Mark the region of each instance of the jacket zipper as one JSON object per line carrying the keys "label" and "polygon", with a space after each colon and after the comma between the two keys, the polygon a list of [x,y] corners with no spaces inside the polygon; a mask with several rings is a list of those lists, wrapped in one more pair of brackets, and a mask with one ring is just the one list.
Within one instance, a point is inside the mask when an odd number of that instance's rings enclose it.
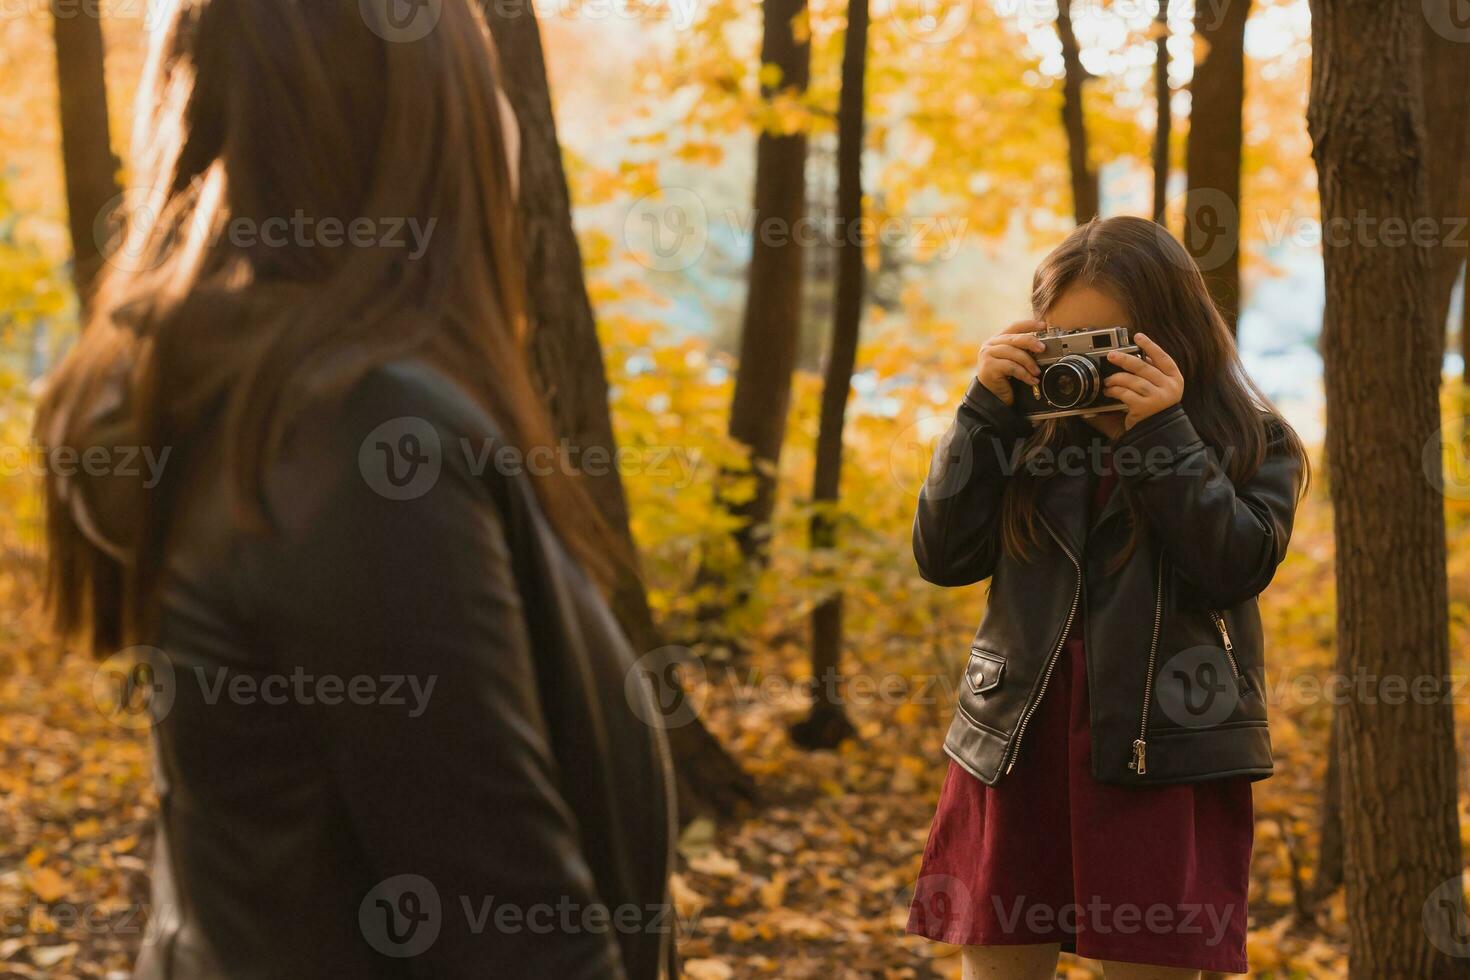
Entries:
{"label": "jacket zipper", "polygon": [[1140,723],[1139,736],[1132,744],[1132,756],[1128,767],[1142,777],[1146,772],[1146,750],[1148,717],[1155,672],[1162,617],[1164,581],[1164,557],[1161,551],[1157,567],[1157,577],[1153,629],[1148,660]]}
{"label": "jacket zipper", "polygon": [[1076,584],[1070,609],[1062,631],[1048,660],[1042,678],[1041,684],[1035,699],[1028,704],[1022,715],[1015,734],[1008,749],[1009,758],[1004,765],[1004,771],[1008,775],[1014,767],[1021,742],[1030,719],[1044,698],[1057,661],[1075,620],[1081,598],[1083,578],[1080,561],[1055,532],[1045,518],[1041,517],[1043,523],[1072,563],[1076,574]]}
{"label": "jacket zipper", "polygon": [[1232,669],[1237,679],[1242,675],[1233,653],[1233,644],[1223,614],[1215,610],[1211,610],[1210,615],[1221,637],[1223,647]]}

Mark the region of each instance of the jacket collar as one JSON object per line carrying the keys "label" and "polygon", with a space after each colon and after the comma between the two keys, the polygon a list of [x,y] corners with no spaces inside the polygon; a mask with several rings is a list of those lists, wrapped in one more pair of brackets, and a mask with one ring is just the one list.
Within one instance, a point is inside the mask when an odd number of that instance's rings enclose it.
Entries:
{"label": "jacket collar", "polygon": [[1127,509],[1126,495],[1123,488],[1122,478],[1116,479],[1107,499],[1101,510],[1092,521],[1092,529],[1094,530]]}
{"label": "jacket collar", "polygon": [[1080,433],[1065,444],[1074,457],[1040,485],[1038,507],[1051,531],[1068,550],[1080,560],[1090,532],[1126,509],[1126,499],[1120,480],[1116,482],[1102,509],[1089,521],[1090,504],[1097,478],[1093,471],[1094,448],[1105,444],[1104,436],[1090,433]]}
{"label": "jacket collar", "polygon": [[1090,482],[1085,473],[1058,472],[1042,483],[1037,504],[1047,526],[1072,556],[1080,560],[1087,536],[1086,517]]}

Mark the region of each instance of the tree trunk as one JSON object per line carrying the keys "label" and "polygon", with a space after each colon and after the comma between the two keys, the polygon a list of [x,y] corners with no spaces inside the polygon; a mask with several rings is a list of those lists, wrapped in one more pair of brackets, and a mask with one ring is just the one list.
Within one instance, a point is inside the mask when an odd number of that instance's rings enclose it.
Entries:
{"label": "tree trunk", "polygon": [[[813,498],[818,508],[810,523],[810,544],[814,553],[836,547],[837,523],[822,507],[836,504],[839,498],[845,416],[858,347],[865,294],[865,258],[858,230],[863,216],[862,158],[864,145],[865,79],[869,11],[867,0],[849,0],[838,114],[838,166],[836,263],[837,276],[830,348],[825,371],[813,483]],[[840,682],[843,598],[840,590],[815,608],[811,620],[813,703],[809,718],[792,728],[793,741],[808,748],[831,748],[855,733],[846,715]]]}
{"label": "tree trunk", "polygon": [[1185,209],[1184,244],[1200,265],[1215,301],[1233,332],[1237,329],[1240,299],[1241,162],[1243,133],[1242,112],[1244,97],[1244,32],[1250,9],[1250,0],[1236,0],[1226,3],[1198,3],[1195,24],[1197,38],[1207,43],[1204,58],[1196,64],[1192,86],[1192,109],[1187,151],[1188,182]]}
{"label": "tree trunk", "polygon": [[105,51],[99,16],[79,5],[62,4],[59,0],[51,5],[57,71],[63,166],[70,232],[73,248],[73,280],[85,315],[102,261],[97,229],[122,193],[116,177],[121,166],[111,147],[104,65]]}
{"label": "tree trunk", "polygon": [[[1444,501],[1423,473],[1423,448],[1439,436],[1440,324],[1430,308],[1431,249],[1409,238],[1396,247],[1374,247],[1355,233],[1324,235],[1326,303],[1322,341],[1327,405],[1327,442],[1336,543],[1339,671],[1354,687],[1337,708],[1347,915],[1351,945],[1349,976],[1357,978],[1463,976],[1469,974],[1460,883],[1463,865],[1457,819],[1456,757],[1449,674]],[[1389,221],[1411,228],[1427,209],[1420,5],[1367,0],[1312,0],[1313,64],[1309,121],[1321,191],[1323,221],[1354,229],[1366,215],[1386,237]]]}
{"label": "tree trunk", "polygon": [[1339,758],[1340,738],[1335,714],[1330,732],[1320,825],[1319,853],[1312,895],[1313,899],[1318,902],[1325,900],[1343,885],[1344,867],[1341,784]]}
{"label": "tree trunk", "polygon": [[1470,90],[1470,51],[1462,38],[1448,37],[1432,25],[1452,23],[1449,17],[1459,0],[1425,0],[1425,4],[1437,4],[1444,12],[1443,18],[1424,17],[1424,83],[1429,202],[1426,214],[1437,222],[1436,245],[1432,253],[1433,276],[1430,308],[1447,335],[1449,311],[1453,289],[1467,255],[1466,238],[1470,231],[1460,225],[1470,214],[1470,113],[1466,113]]}
{"label": "tree trunk", "polygon": [[[778,133],[766,129],[760,134],[757,149],[754,202],[753,242],[739,356],[729,423],[730,437],[750,448],[756,489],[751,499],[730,509],[745,522],[737,537],[743,557],[759,557],[775,503],[776,472],[783,444],[802,319],[803,249],[794,236],[806,210],[805,190],[806,134]],[[779,68],[779,79],[761,89],[767,100],[781,93],[803,93],[810,78],[810,47],[805,35],[806,0],[765,0],[761,65]],[[793,24],[803,21],[800,40]]]}
{"label": "tree trunk", "polygon": [[[1434,321],[1447,323],[1454,285],[1465,262],[1465,233],[1456,231],[1455,220],[1470,214],[1470,168],[1464,165],[1470,150],[1470,123],[1464,110],[1464,93],[1470,89],[1470,57],[1466,57],[1462,44],[1434,30],[1432,18],[1424,18],[1424,86],[1430,207],[1427,213],[1437,221],[1438,245],[1431,254],[1433,267],[1430,308]],[[1322,899],[1342,885],[1343,866],[1341,814],[1336,725],[1329,753],[1316,893]],[[1437,0],[1447,11],[1451,0]],[[1466,371],[1470,373],[1470,357],[1465,357]]]}
{"label": "tree trunk", "polygon": [[1062,119],[1068,142],[1069,160],[1075,220],[1079,226],[1100,214],[1100,195],[1099,176],[1090,163],[1084,105],[1084,86],[1090,76],[1081,63],[1080,52],[1073,28],[1071,13],[1071,0],[1061,0],[1058,4],[1057,29],[1062,48],[1064,64]]}
{"label": "tree trunk", "polygon": [[[482,6],[498,47],[504,82],[522,132],[519,202],[527,270],[533,368],[550,407],[558,435],[582,455],[592,451],[609,461],[616,458],[604,362],[574,226],[537,20],[527,12],[487,3]],[[619,574],[610,601],[636,653],[645,654],[663,645],[649,608],[628,520],[628,509],[619,471],[612,465],[581,467],[585,487],[617,540]],[[754,799],[753,783],[698,719],[667,731],[678,777],[682,814],[686,820],[703,807],[727,814],[736,802]]]}
{"label": "tree trunk", "polygon": [[1170,168],[1170,146],[1172,131],[1171,91],[1169,83],[1170,56],[1168,49],[1170,0],[1161,0],[1156,20],[1156,47],[1155,90],[1157,119],[1153,153],[1154,178],[1153,199],[1153,220],[1159,224],[1167,227],[1167,191]]}

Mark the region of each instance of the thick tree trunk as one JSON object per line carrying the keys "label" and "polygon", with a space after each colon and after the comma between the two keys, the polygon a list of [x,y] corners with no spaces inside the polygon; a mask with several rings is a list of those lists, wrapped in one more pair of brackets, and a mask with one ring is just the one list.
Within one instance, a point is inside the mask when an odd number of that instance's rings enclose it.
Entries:
{"label": "thick tree trunk", "polygon": [[[1369,247],[1358,235],[1325,235],[1326,306],[1322,341],[1327,405],[1327,443],[1336,541],[1339,671],[1353,685],[1337,709],[1347,915],[1351,943],[1350,976],[1358,978],[1465,976],[1470,970],[1463,946],[1462,859],[1458,827],[1454,722],[1446,679],[1449,673],[1444,502],[1423,472],[1423,448],[1439,436],[1440,324],[1430,308],[1431,249],[1408,239],[1397,247]],[[1428,208],[1422,78],[1422,16],[1417,3],[1376,0],[1311,0],[1314,57],[1309,118],[1326,225],[1372,218],[1382,230],[1391,220],[1411,228]]]}
{"label": "thick tree trunk", "polygon": [[[838,117],[838,165],[836,265],[837,277],[830,346],[825,371],[813,483],[813,499],[819,508],[839,501],[845,416],[858,347],[865,293],[865,258],[858,230],[863,216],[862,156],[864,143],[865,81],[869,11],[867,0],[849,0]],[[796,743],[811,748],[835,746],[855,732],[845,712],[839,679],[841,665],[843,597],[840,591],[816,607],[811,620],[813,704],[809,717],[791,730]],[[810,543],[813,551],[832,549],[838,540],[835,520],[819,509],[810,522]]]}
{"label": "thick tree trunk", "polygon": [[1339,758],[1340,738],[1335,716],[1330,732],[1320,825],[1320,841],[1316,875],[1313,885],[1312,898],[1317,901],[1323,901],[1343,885],[1344,867],[1341,784]]}
{"label": "thick tree trunk", "polygon": [[1071,0],[1061,0],[1058,4],[1057,29],[1062,48],[1064,64],[1062,120],[1067,139],[1075,222],[1080,225],[1100,214],[1100,194],[1099,175],[1090,162],[1084,104],[1084,87],[1090,75],[1081,63],[1079,46],[1074,32],[1071,14]]}
{"label": "thick tree trunk", "polygon": [[[1434,30],[1432,18],[1424,18],[1424,69],[1423,76],[1428,166],[1429,217],[1435,221],[1437,246],[1430,255],[1433,267],[1429,309],[1435,321],[1447,324],[1454,285],[1465,264],[1466,232],[1457,223],[1470,213],[1470,166],[1465,165],[1470,152],[1470,118],[1465,111],[1465,93],[1470,90],[1470,59],[1462,44]],[[1329,757],[1317,893],[1321,898],[1342,885],[1342,848],[1336,728]],[[1448,11],[1452,0],[1432,0]],[[1470,357],[1466,358],[1466,377],[1470,379]]]}
{"label": "thick tree trunk", "polygon": [[1192,86],[1192,109],[1187,151],[1188,180],[1185,210],[1184,243],[1200,265],[1214,299],[1233,332],[1237,327],[1240,299],[1241,159],[1242,155],[1244,83],[1244,36],[1251,0],[1233,0],[1227,3],[1198,3],[1195,24],[1197,38],[1206,42],[1204,58],[1196,64]]}
{"label": "thick tree trunk", "polygon": [[122,192],[116,179],[120,165],[112,150],[104,69],[105,51],[100,19],[82,5],[56,2],[51,6],[57,71],[63,165],[70,231],[73,247],[73,278],[83,310],[87,309],[102,261],[97,229]]}
{"label": "thick tree trunk", "polygon": [[1168,49],[1170,0],[1161,0],[1156,20],[1156,61],[1155,72],[1156,126],[1153,153],[1154,183],[1153,192],[1153,220],[1167,227],[1167,191],[1170,168],[1170,147],[1172,131],[1171,91],[1169,83],[1170,56]]}
{"label": "thick tree trunk", "polygon": [[1470,106],[1470,51],[1463,39],[1447,37],[1432,26],[1436,23],[1447,25],[1458,0],[1425,0],[1425,4],[1436,4],[1445,12],[1442,18],[1423,16],[1425,117],[1428,140],[1428,173],[1429,205],[1426,214],[1437,222],[1437,245],[1432,254],[1433,269],[1431,310],[1447,333],[1449,312],[1454,285],[1466,260],[1468,231],[1462,224],[1470,214]]}
{"label": "thick tree trunk", "polygon": [[[522,136],[519,203],[527,267],[530,312],[534,325],[531,341],[533,367],[550,406],[557,432],[578,454],[596,453],[605,462],[616,458],[604,362],[575,232],[537,21],[526,11],[486,3],[483,9],[497,44],[507,92],[519,122]],[[615,612],[638,655],[663,646],[650,611],[629,526],[628,510],[620,473],[612,464],[582,467],[584,484],[620,547],[618,580],[611,598]],[[687,819],[702,808],[726,813],[737,801],[753,799],[753,783],[697,719],[692,723],[667,730],[679,780],[682,815]]]}
{"label": "thick tree trunk", "polygon": [[[751,500],[731,508],[745,523],[737,538],[745,558],[759,557],[775,502],[776,472],[783,444],[802,319],[803,251],[794,234],[806,210],[805,172],[807,141],[805,133],[779,133],[766,130],[759,135],[755,176],[753,242],[739,356],[729,423],[730,437],[751,449],[756,490]],[[761,65],[779,68],[779,79],[762,89],[766,99],[781,93],[804,93],[810,77],[810,51],[804,28],[798,37],[796,22],[807,19],[806,0],[765,0]]]}

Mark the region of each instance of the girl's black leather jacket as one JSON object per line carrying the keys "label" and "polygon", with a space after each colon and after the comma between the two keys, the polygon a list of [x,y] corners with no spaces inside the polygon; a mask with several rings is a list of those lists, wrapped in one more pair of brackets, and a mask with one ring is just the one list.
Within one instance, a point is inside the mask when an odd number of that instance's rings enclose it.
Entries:
{"label": "girl's black leather jacket", "polygon": [[[945,750],[957,763],[987,784],[996,784],[1015,764],[1029,722],[1045,693],[1066,638],[1075,630],[1086,631],[1093,775],[1102,782],[1136,786],[1197,781],[1236,775],[1263,778],[1271,773],[1261,618],[1256,601],[1285,555],[1304,473],[1297,457],[1275,442],[1254,477],[1237,488],[1223,471],[1216,449],[1204,444],[1181,405],[1141,422],[1112,444],[1119,485],[1101,511],[1088,521],[1094,439],[1072,445],[1047,462],[1053,473],[1037,486],[1041,544],[1022,561],[1007,554],[1000,535],[1002,498],[1029,427],[1027,420],[974,380],[936,452],[918,507],[912,539],[922,577],[936,585],[964,586],[990,578],[988,611],[971,645]],[[1137,547],[1120,568],[1114,565],[1131,532],[1126,495],[1132,495],[1147,525]]]}

